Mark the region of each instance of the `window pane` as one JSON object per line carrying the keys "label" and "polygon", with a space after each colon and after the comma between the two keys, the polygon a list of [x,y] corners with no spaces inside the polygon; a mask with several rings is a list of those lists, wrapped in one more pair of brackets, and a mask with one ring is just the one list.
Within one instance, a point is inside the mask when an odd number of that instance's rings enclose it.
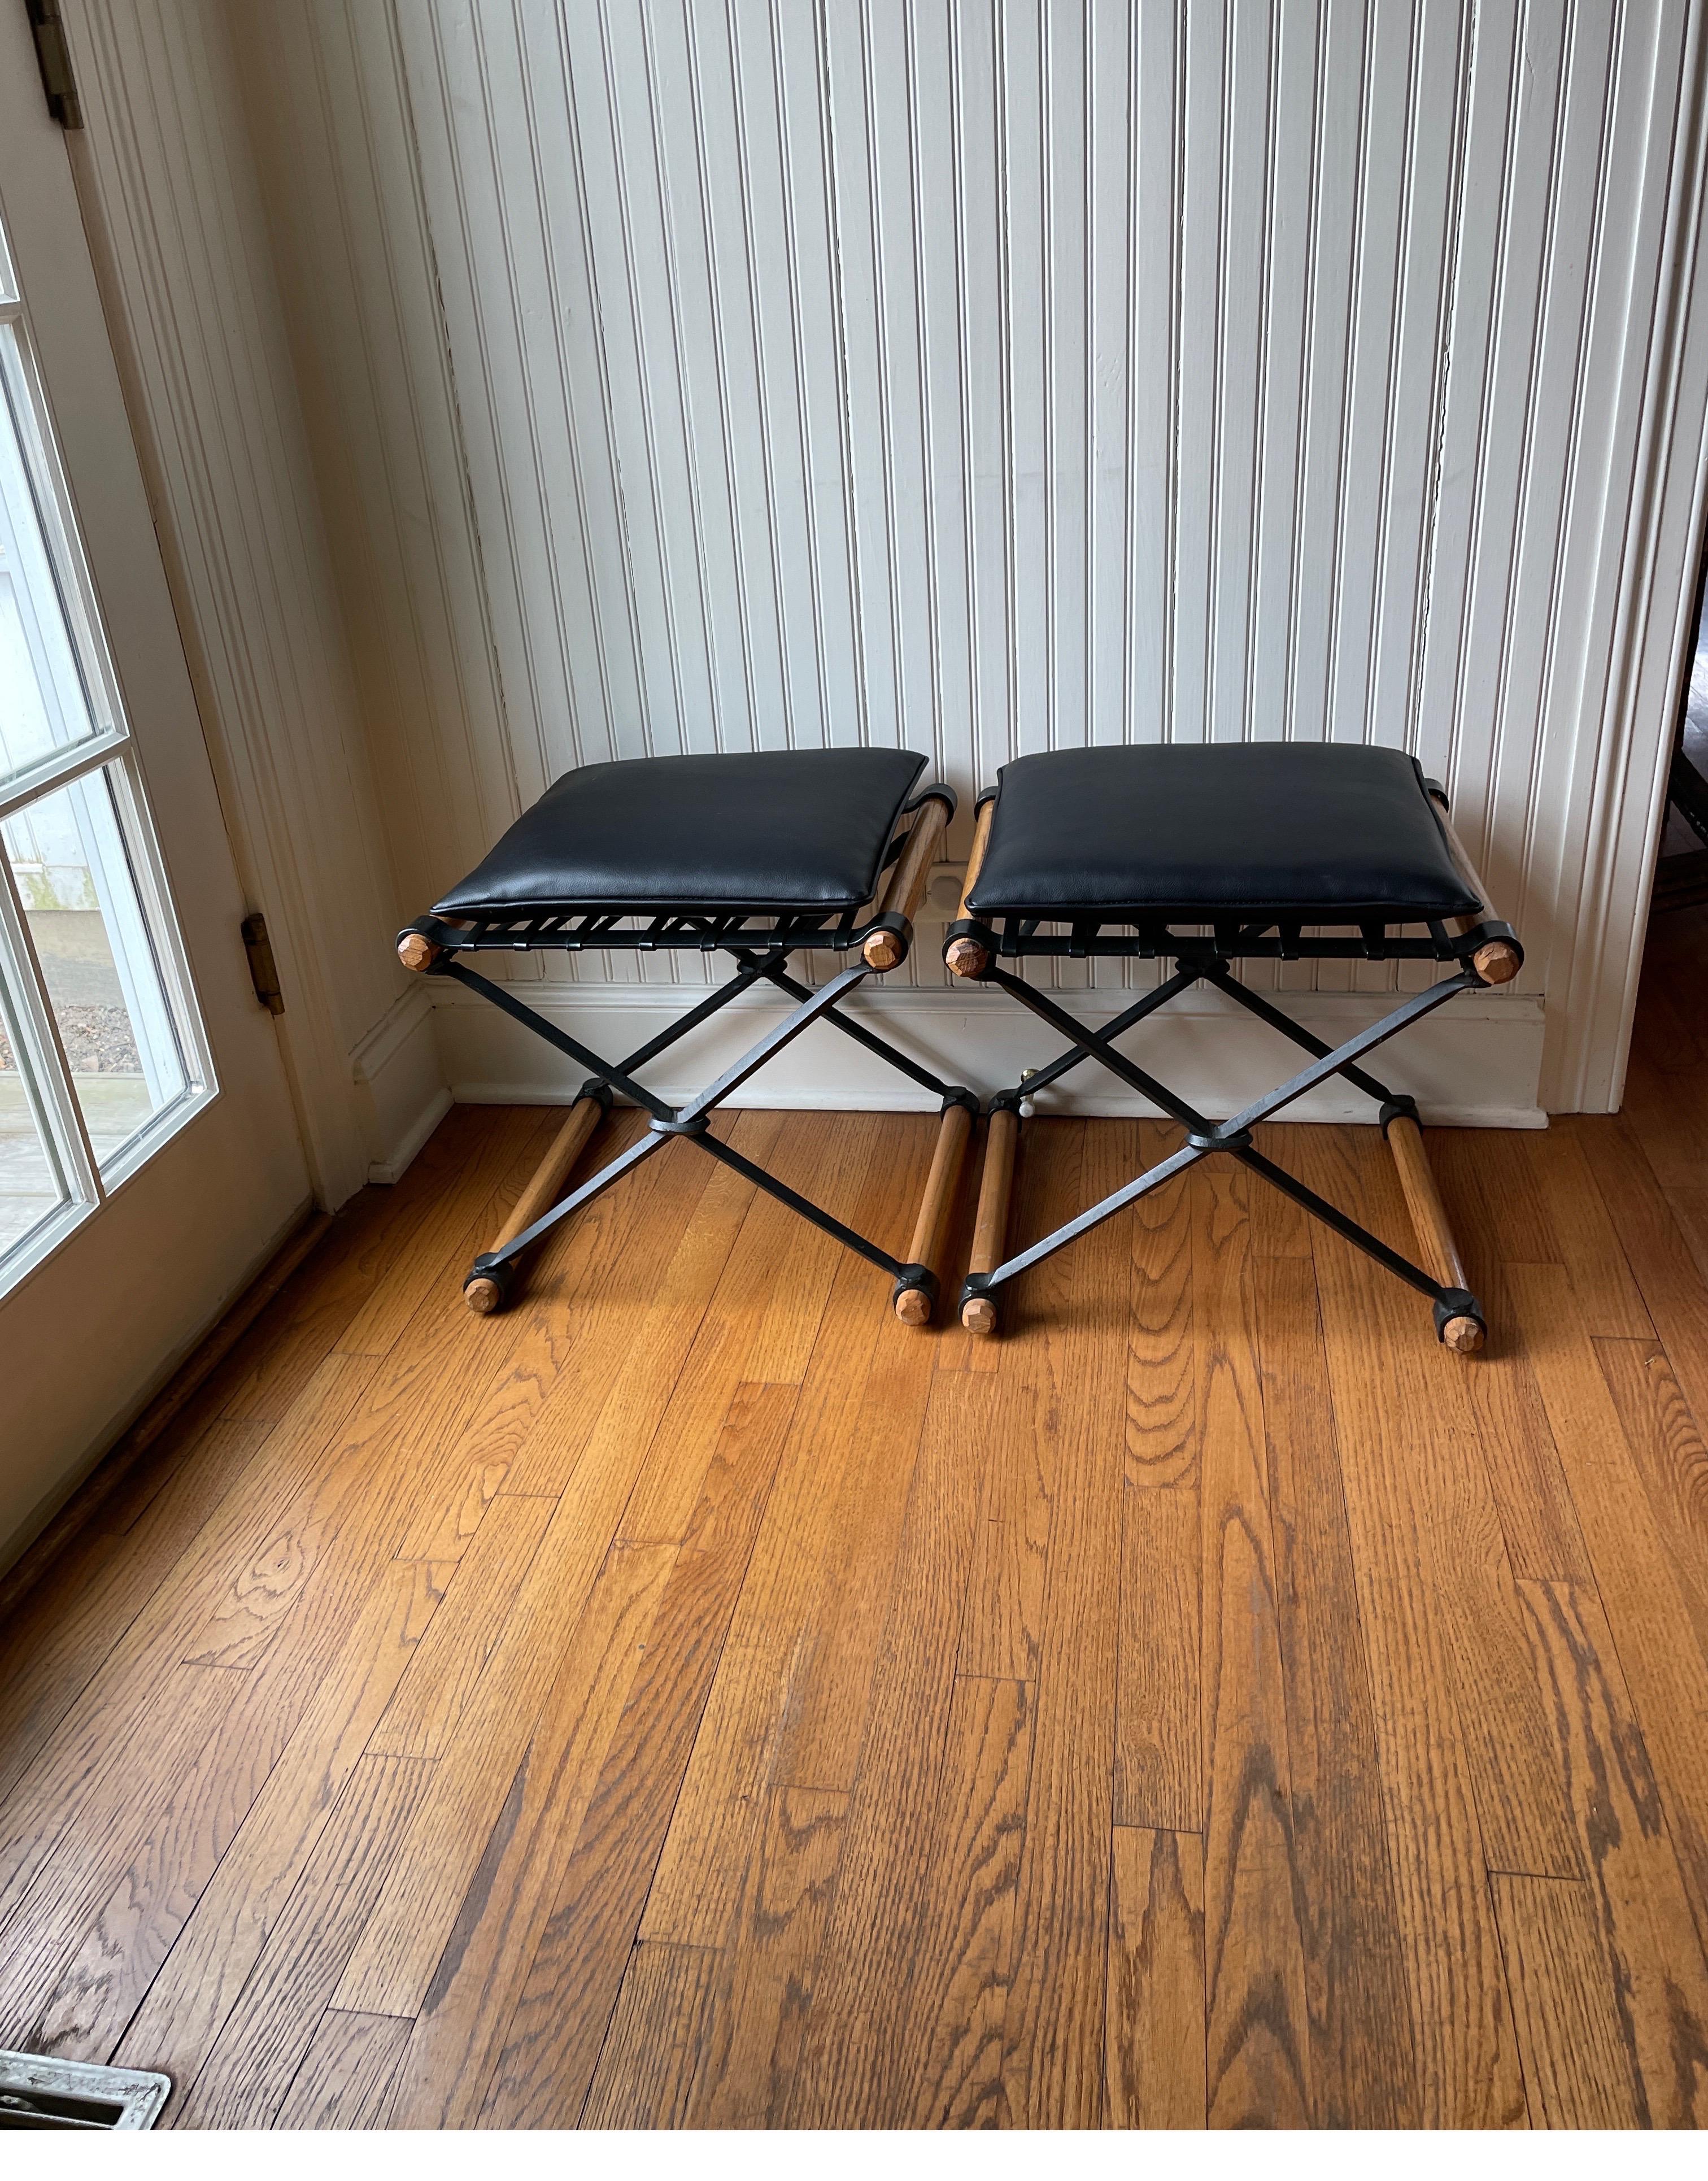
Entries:
{"label": "window pane", "polygon": [[0,992],[0,1259],[68,1198],[41,1130],[12,1031],[15,1018],[4,994]]}
{"label": "window pane", "polygon": [[80,579],[80,564],[62,516],[52,462],[14,323],[0,322],[0,781],[13,777],[57,750],[74,746],[113,724],[99,672],[100,653]]}
{"label": "window pane", "polygon": [[109,784],[110,766],[39,798],[3,824],[3,839],[90,1137],[103,1166],[152,1118],[184,1095],[190,1083],[157,958],[146,927]]}

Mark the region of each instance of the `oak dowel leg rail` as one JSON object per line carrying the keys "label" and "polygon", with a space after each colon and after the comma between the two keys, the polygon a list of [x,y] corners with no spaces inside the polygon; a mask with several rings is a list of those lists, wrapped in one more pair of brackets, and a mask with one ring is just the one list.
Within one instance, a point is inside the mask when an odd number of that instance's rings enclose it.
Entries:
{"label": "oak dowel leg rail", "polygon": [[[576,1161],[607,1108],[608,1100],[586,1094],[576,1102],[492,1246],[493,1251],[500,1251],[543,1215],[558,1199]],[[507,1297],[499,1281],[487,1274],[477,1274],[468,1280],[462,1292],[469,1308],[480,1316],[499,1311]]]}
{"label": "oak dowel leg rail", "polygon": [[[1419,1248],[1423,1266],[1442,1287],[1466,1291],[1470,1285],[1430,1164],[1419,1123],[1408,1114],[1397,1114],[1389,1121],[1386,1132]],[[1448,1317],[1441,1329],[1442,1344],[1457,1353],[1473,1353],[1484,1346],[1484,1327],[1469,1315]]]}
{"label": "oak dowel leg rail", "polygon": [[[949,808],[940,797],[934,795],[921,807],[902,849],[884,898],[883,913],[898,914],[910,923],[924,894],[936,848],[948,821]],[[897,967],[907,952],[905,935],[893,930],[873,932],[864,941],[862,955],[868,969],[880,972]]]}
{"label": "oak dowel leg rail", "polygon": [[[994,1271],[1005,1257],[1014,1168],[1020,1124],[1018,1113],[1004,1106],[994,1110],[989,1118],[969,1269],[972,1276]],[[967,1331],[983,1337],[994,1332],[997,1322],[997,1306],[988,1295],[969,1297],[961,1306],[961,1323]]]}
{"label": "oak dowel leg rail", "polygon": [[[970,1107],[957,1102],[945,1108],[909,1251],[910,1263],[926,1266],[940,1283],[944,1272],[943,1257],[972,1119]],[[895,1310],[902,1323],[916,1326],[928,1323],[932,1315],[932,1297],[923,1288],[905,1287],[895,1297]]]}
{"label": "oak dowel leg rail", "polygon": [[[969,918],[968,897],[976,883],[986,853],[995,804],[994,797],[981,804],[977,815],[973,842],[967,866],[956,921]],[[989,950],[978,941],[965,935],[950,941],[945,953],[945,962],[954,975],[967,978],[982,976],[989,962]]]}

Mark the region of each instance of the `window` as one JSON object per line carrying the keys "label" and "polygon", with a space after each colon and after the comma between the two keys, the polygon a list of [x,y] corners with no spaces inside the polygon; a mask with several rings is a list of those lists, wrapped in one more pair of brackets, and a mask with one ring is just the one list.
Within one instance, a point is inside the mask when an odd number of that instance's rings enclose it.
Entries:
{"label": "window", "polygon": [[162,877],[129,731],[76,529],[3,234],[0,232],[0,1289],[4,1289],[91,1212],[212,1094],[211,1066]]}

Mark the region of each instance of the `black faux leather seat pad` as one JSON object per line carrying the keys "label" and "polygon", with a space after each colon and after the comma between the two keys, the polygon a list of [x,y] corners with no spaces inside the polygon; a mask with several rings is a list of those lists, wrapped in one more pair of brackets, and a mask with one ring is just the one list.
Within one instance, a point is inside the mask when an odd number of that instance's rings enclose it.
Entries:
{"label": "black faux leather seat pad", "polygon": [[473,872],[435,904],[434,914],[453,916],[584,907],[645,914],[664,908],[765,914],[856,908],[871,897],[885,847],[928,759],[912,751],[856,748],[656,757],[588,765],[564,776],[522,815]]}
{"label": "black faux leather seat pad", "polygon": [[1062,918],[1138,911],[1200,919],[1209,911],[1255,912],[1320,922],[1364,916],[1415,919],[1473,912],[1479,907],[1459,875],[1417,761],[1402,751],[1353,745],[1259,743],[1091,748],[1026,756],[1002,768],[986,855],[968,907],[977,914],[1027,914]]}

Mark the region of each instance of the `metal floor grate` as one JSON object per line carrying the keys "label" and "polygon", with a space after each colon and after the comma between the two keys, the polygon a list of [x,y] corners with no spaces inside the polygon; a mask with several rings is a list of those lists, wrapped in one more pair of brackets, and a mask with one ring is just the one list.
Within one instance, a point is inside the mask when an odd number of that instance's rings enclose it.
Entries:
{"label": "metal floor grate", "polygon": [[133,2131],[152,2129],[171,2090],[171,2079],[162,2073],[103,2067],[0,2050],[0,2131],[21,2129],[95,2132]]}

